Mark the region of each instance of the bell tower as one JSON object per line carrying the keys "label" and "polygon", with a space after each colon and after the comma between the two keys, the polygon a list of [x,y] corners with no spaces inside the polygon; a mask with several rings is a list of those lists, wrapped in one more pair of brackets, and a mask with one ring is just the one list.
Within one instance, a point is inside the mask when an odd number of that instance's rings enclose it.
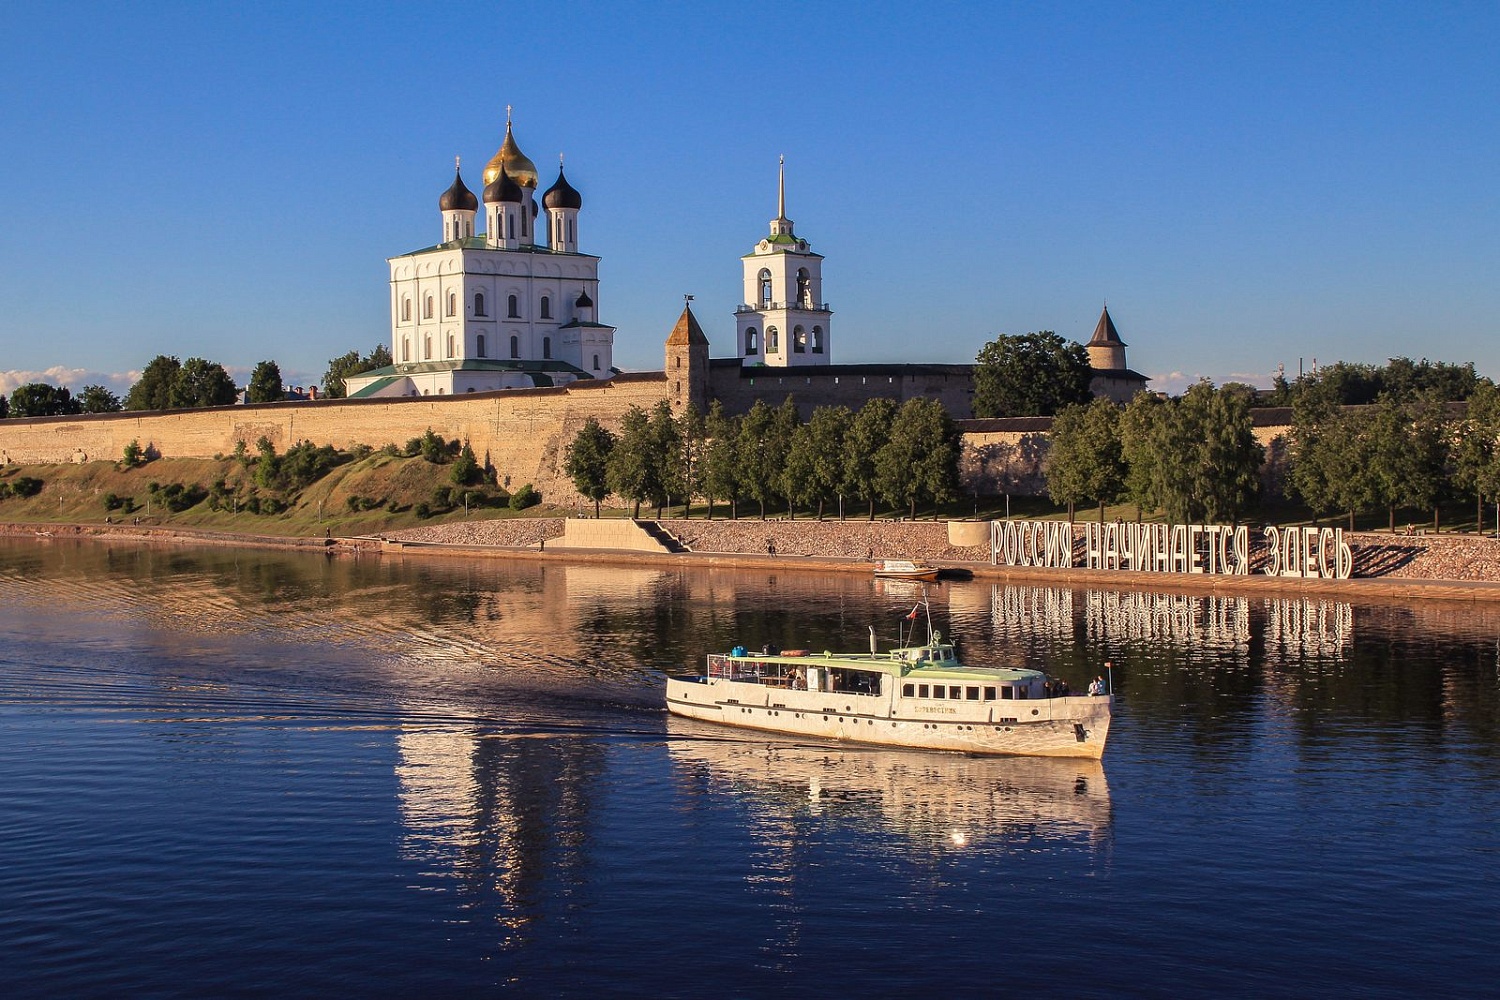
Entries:
{"label": "bell tower", "polygon": [[743,303],[736,309],[737,353],[744,366],[790,367],[831,364],[830,310],[822,296],[821,255],[811,251],[808,242],[795,234],[793,221],[786,217],[784,156],[778,167],[778,216],[770,222],[770,233],[742,258],[744,281]]}

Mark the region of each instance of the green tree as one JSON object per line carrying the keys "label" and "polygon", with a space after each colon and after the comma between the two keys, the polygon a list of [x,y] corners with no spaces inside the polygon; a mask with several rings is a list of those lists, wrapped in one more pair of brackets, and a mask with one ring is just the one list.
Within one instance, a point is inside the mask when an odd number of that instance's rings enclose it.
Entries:
{"label": "green tree", "polygon": [[1443,488],[1446,457],[1446,431],[1439,401],[1429,398],[1404,401],[1384,394],[1368,414],[1369,442],[1368,467],[1373,478],[1374,499],[1388,510],[1389,529],[1394,533],[1397,507],[1434,508]]}
{"label": "green tree", "polygon": [[279,367],[275,361],[266,360],[258,363],[254,369],[247,387],[246,398],[247,403],[261,403],[282,401],[285,397],[285,389]]}
{"label": "green tree", "polygon": [[934,505],[934,519],[937,504],[956,497],[957,433],[950,416],[938,401],[917,396],[901,406],[891,424],[889,439],[875,456],[876,487],[883,499],[892,506],[906,505],[911,518],[915,520],[917,503],[927,501]]}
{"label": "green tree", "polygon": [[379,344],[368,354],[362,358],[357,350],[330,360],[323,381],[323,393],[328,398],[344,398],[348,392],[345,382],[347,377],[391,366],[393,362],[389,349],[384,344]]}
{"label": "green tree", "polygon": [[1064,339],[1050,330],[1020,335],[1003,335],[985,345],[978,354],[973,374],[974,387],[973,410],[976,417],[1031,416],[1053,415],[1067,405],[1088,403],[1091,398],[1092,371],[1084,346]]}
{"label": "green tree", "polygon": [[17,387],[11,394],[8,410],[12,417],[41,417],[79,413],[78,403],[72,398],[68,389],[39,382],[32,382]]}
{"label": "green tree", "polygon": [[880,494],[877,484],[876,457],[889,438],[897,407],[892,399],[877,397],[866,401],[855,415],[845,436],[845,446],[841,485],[841,494],[868,501],[868,520],[874,521],[876,501]]}
{"label": "green tree", "polygon": [[1100,522],[1104,521],[1106,504],[1117,501],[1125,486],[1125,468],[1120,438],[1120,408],[1106,399],[1097,399],[1086,406],[1077,404],[1065,408],[1057,414],[1052,424],[1046,468],[1046,479],[1049,496],[1056,502],[1067,503],[1069,510],[1069,521],[1073,520],[1076,504],[1083,499],[1092,499],[1099,504]]}
{"label": "green tree", "polygon": [[474,452],[469,443],[465,441],[450,470],[450,481],[457,486],[471,486],[480,482],[483,476],[483,471],[478,462]]}
{"label": "green tree", "polygon": [[122,410],[122,402],[118,396],[102,385],[86,385],[78,395],[77,400],[83,413],[92,413],[116,412]]}
{"label": "green tree", "polygon": [[782,489],[790,503],[808,505],[816,501],[818,519],[823,520],[826,498],[840,494],[843,476],[844,439],[852,419],[851,410],[841,407],[820,407],[814,410],[809,421],[795,430],[785,461]]}
{"label": "green tree", "polygon": [[615,444],[615,437],[593,417],[589,417],[567,449],[565,460],[565,470],[579,493],[594,502],[596,518],[600,517],[600,506],[603,499],[609,495],[608,472],[610,456]]}
{"label": "green tree", "polygon": [[0,419],[3,419],[7,417],[9,412],[9,405],[7,397],[0,393]]}
{"label": "green tree", "polygon": [[641,504],[652,496],[657,487],[654,481],[653,456],[651,442],[650,422],[646,413],[639,406],[632,406],[624,415],[621,422],[621,433],[609,455],[606,480],[611,492],[634,504],[632,517],[639,518]]}
{"label": "green tree", "polygon": [[764,401],[758,399],[741,419],[736,445],[736,478],[745,493],[759,504],[761,519],[765,519],[767,502],[776,497],[781,465],[777,460],[771,439],[774,432],[775,414]]}
{"label": "green tree", "polygon": [[707,445],[707,432],[705,416],[692,404],[687,404],[677,422],[680,438],[679,456],[681,492],[684,503],[684,518],[690,517],[692,498],[702,494],[704,469]]}
{"label": "green tree", "polygon": [[687,489],[688,475],[683,465],[682,435],[668,400],[661,400],[653,408],[648,422],[649,442],[654,490],[650,497],[655,506],[658,521],[663,515],[663,507],[670,505],[673,497],[681,498]]}
{"label": "green tree", "polygon": [[1218,389],[1202,380],[1179,398],[1165,401],[1142,394],[1131,400],[1120,417],[1122,453],[1126,463],[1125,493],[1143,509],[1162,510],[1170,522],[1237,521],[1241,512],[1257,498],[1264,450],[1254,438],[1250,413],[1251,389],[1231,385]]}
{"label": "green tree", "polygon": [[725,500],[731,506],[731,519],[737,519],[737,501],[740,494],[736,450],[739,428],[737,419],[726,414],[720,401],[714,400],[705,421],[706,444],[703,450],[702,488],[708,502],[708,516],[712,520],[714,500]]}
{"label": "green tree", "polygon": [[158,355],[145,367],[140,378],[128,391],[124,406],[125,410],[165,410],[172,406],[173,390],[182,366],[178,358],[172,356]]}
{"label": "green tree", "polygon": [[1454,429],[1452,458],[1454,463],[1453,480],[1456,486],[1472,492],[1476,501],[1476,526],[1479,531],[1484,531],[1484,501],[1493,498],[1500,504],[1500,433],[1500,391],[1493,383],[1486,380],[1478,386],[1469,399],[1465,417]]}
{"label": "green tree", "polygon": [[194,408],[229,405],[237,400],[238,390],[234,382],[222,365],[200,358],[191,358],[182,364],[175,378],[170,395],[170,408]]}
{"label": "green tree", "polygon": [[1178,403],[1184,439],[1193,445],[1192,461],[1186,462],[1188,511],[1192,519],[1216,523],[1237,523],[1242,512],[1257,500],[1260,487],[1260,471],[1264,461],[1264,447],[1254,438],[1251,410],[1255,391],[1247,386],[1229,384],[1217,389],[1205,381],[1192,386]]}

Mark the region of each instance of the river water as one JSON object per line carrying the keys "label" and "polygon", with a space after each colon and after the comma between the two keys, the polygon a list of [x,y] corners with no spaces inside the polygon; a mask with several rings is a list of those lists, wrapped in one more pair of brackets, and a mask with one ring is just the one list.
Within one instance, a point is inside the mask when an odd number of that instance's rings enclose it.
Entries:
{"label": "river water", "polygon": [[910,586],[841,575],[380,559],[12,539],[0,542],[0,995],[475,996],[1005,996],[1041,990],[1068,996],[1481,996],[1500,983],[1500,611],[1440,604],[1363,606],[1323,601],[1175,597],[947,583],[931,591],[935,625],[958,638],[967,659],[1009,658],[1049,667],[1079,687],[1112,658],[1118,710],[1103,763],[967,757],[808,745],[667,719],[661,711],[662,674],[734,645],[859,649],[872,623],[889,640],[916,599]]}

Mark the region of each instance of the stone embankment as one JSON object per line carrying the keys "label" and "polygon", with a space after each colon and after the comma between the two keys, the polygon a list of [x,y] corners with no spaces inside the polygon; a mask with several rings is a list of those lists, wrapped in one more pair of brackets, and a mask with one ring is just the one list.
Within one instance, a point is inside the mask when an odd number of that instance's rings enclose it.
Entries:
{"label": "stone embankment", "polygon": [[[771,520],[745,518],[737,520],[667,520],[661,524],[694,552],[768,555],[772,547],[777,558],[811,556],[866,561],[882,558],[914,558],[940,564],[989,562],[986,547],[957,547],[949,544],[946,522]],[[1361,533],[1348,536],[1355,555],[1356,577],[1488,582],[1500,582],[1500,539],[1467,535],[1393,535],[1381,533]],[[403,540],[471,546],[531,546],[563,534],[563,518],[526,518],[442,524],[394,531],[388,537]]]}
{"label": "stone embankment", "polygon": [[[762,520],[749,518],[737,520],[717,519],[666,520],[660,523],[693,552],[775,555],[780,558],[814,556],[867,561],[884,558],[910,558],[938,562],[988,562],[988,548],[950,546],[946,521],[873,521]],[[390,532],[386,536],[397,540],[475,546],[529,546],[563,534],[564,520],[539,518],[498,520],[426,526]]]}

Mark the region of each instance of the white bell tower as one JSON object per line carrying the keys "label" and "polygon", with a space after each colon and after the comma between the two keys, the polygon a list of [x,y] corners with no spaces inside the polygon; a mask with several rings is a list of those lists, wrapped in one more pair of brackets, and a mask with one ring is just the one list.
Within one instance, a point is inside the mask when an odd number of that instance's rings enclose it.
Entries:
{"label": "white bell tower", "polygon": [[822,297],[821,255],[811,251],[806,240],[795,236],[793,222],[785,216],[784,156],[779,164],[777,217],[770,222],[770,234],[743,257],[744,297],[736,312],[737,350],[744,366],[788,367],[831,364],[830,310]]}

